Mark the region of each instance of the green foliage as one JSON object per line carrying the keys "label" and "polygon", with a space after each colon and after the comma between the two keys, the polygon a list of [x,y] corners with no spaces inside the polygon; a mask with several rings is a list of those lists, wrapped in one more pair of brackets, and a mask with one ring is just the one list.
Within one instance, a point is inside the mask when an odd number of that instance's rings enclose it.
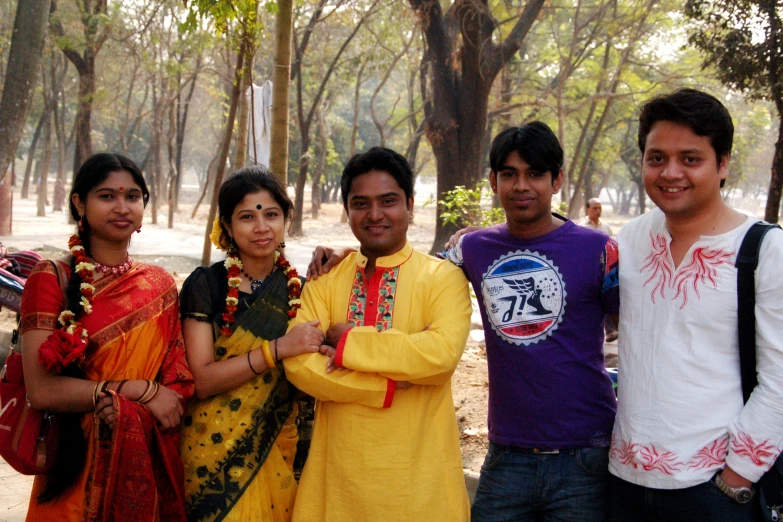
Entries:
{"label": "green foliage", "polygon": [[[458,186],[454,189],[443,194],[443,199],[438,202],[441,207],[441,218],[444,225],[453,224],[459,227],[478,225],[486,227],[505,221],[505,216],[502,208],[486,208],[486,202],[489,197],[487,193],[488,183],[484,181],[472,189],[462,186]],[[481,205],[483,199],[485,204]]]}
{"label": "green foliage", "polygon": [[780,3],[756,0],[724,0],[720,1],[688,0],[685,7],[685,15],[693,21],[689,42],[706,54],[705,64],[714,66],[717,77],[727,86],[743,92],[752,99],[772,99],[783,94],[783,89],[772,84],[771,79],[780,77],[783,72],[783,52],[780,47]]}
{"label": "green foliage", "polygon": [[[485,180],[478,184],[476,188],[470,189],[463,186],[458,186],[453,190],[445,192],[443,199],[438,202],[442,209],[441,218],[444,225],[453,224],[461,228],[471,226],[480,226],[485,227],[505,222],[505,214],[502,208],[491,207],[491,195],[488,182]],[[568,204],[565,200],[552,205],[552,211],[563,215],[567,215]],[[432,204],[429,199],[424,205]]]}

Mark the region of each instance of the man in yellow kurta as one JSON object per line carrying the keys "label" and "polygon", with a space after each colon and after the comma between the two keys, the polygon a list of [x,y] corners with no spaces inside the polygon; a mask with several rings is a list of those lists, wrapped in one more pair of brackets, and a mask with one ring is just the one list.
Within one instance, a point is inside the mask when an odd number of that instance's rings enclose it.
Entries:
{"label": "man in yellow kurta", "polygon": [[341,181],[342,194],[351,227],[362,247],[325,275],[304,286],[302,308],[289,326],[317,319],[326,333],[327,354],[307,354],[284,360],[287,378],[298,388],[318,399],[312,443],[299,488],[294,511],[294,522],[441,521],[469,521],[469,503],[463,476],[458,430],[451,390],[451,377],[460,359],[469,329],[471,310],[467,281],[459,268],[415,251],[405,238],[413,207],[412,174],[406,160],[392,150],[376,147],[352,158],[346,166]]}

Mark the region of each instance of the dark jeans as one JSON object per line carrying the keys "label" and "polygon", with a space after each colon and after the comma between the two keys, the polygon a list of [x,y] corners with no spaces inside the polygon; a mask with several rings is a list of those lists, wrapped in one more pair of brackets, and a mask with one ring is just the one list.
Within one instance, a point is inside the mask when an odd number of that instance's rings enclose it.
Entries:
{"label": "dark jeans", "polygon": [[536,454],[528,450],[491,443],[485,459],[471,513],[471,521],[476,522],[524,521],[603,522],[607,520],[609,504],[608,499],[608,448],[586,448],[563,450],[558,454]]}
{"label": "dark jeans", "polygon": [[613,476],[610,480],[611,496],[611,522],[697,522],[701,521],[720,522],[754,522],[753,506],[758,502],[755,496],[748,504],[739,504],[727,496],[711,481],[689,488],[670,490],[648,488],[630,483]]}

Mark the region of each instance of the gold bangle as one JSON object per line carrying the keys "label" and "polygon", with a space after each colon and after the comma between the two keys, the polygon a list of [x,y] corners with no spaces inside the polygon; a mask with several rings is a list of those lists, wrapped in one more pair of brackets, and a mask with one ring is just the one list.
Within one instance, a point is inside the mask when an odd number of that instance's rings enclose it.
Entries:
{"label": "gold bangle", "polygon": [[149,380],[145,380],[147,384],[144,392],[140,398],[135,401],[141,404],[145,404],[149,399],[150,393],[152,393],[154,389],[153,381]]}
{"label": "gold bangle", "polygon": [[94,407],[95,408],[97,408],[98,396],[98,391],[101,385],[100,381],[95,384],[92,394],[92,399]]}
{"label": "gold bangle", "polygon": [[143,404],[146,404],[153,400],[157,395],[161,386],[158,383],[153,381],[152,384],[152,391],[151,395],[142,402],[139,403]]}
{"label": "gold bangle", "polygon": [[150,385],[148,393],[145,396],[144,400],[141,404],[145,404],[151,401],[155,396],[159,390],[159,386],[157,382],[153,381],[149,381]]}
{"label": "gold bangle", "polygon": [[267,340],[262,340],[261,345],[261,350],[263,354],[267,367],[267,369],[271,369],[275,367],[275,362],[273,358],[270,350],[269,341]]}

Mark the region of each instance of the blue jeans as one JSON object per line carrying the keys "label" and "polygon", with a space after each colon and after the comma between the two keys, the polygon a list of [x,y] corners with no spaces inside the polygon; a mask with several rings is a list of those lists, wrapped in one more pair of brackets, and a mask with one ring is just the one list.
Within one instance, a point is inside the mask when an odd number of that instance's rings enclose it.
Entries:
{"label": "blue jeans", "polygon": [[608,519],[609,495],[608,448],[585,448],[562,450],[557,454],[537,454],[529,450],[491,443],[483,465],[476,494],[471,513],[471,521],[476,522],[524,521],[603,522]]}
{"label": "blue jeans", "polygon": [[755,497],[746,504],[739,504],[727,496],[711,481],[687,488],[670,490],[648,488],[636,485],[613,476],[611,476],[611,522],[694,522],[698,521],[723,522],[750,522],[755,520],[754,507],[758,502]]}

